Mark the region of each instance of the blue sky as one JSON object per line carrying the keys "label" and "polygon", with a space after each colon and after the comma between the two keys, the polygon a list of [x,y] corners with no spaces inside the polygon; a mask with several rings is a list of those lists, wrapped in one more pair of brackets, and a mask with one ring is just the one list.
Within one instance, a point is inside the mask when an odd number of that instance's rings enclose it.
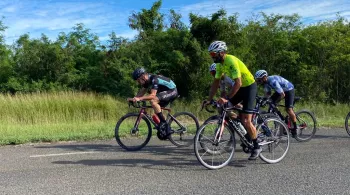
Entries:
{"label": "blue sky", "polygon": [[[113,31],[119,36],[127,38],[133,38],[137,32],[132,30],[128,27],[128,18],[133,11],[139,12],[143,8],[149,9],[153,5],[154,0],[0,0],[0,17],[4,16],[3,23],[9,28],[3,33],[7,44],[11,44],[21,35],[29,32],[30,38],[39,38],[42,32],[54,41],[60,32],[70,32],[75,24],[82,23],[94,33],[98,35],[101,41],[105,41],[109,38],[108,35]],[[208,16],[223,7],[230,15],[234,13],[239,13],[239,20],[242,21],[251,18],[253,13],[261,12],[287,15],[297,13],[302,16],[302,20],[305,24],[325,20],[336,18],[337,13],[350,20],[350,0],[319,0],[315,1],[307,0],[223,0],[163,0],[162,5],[161,12],[168,13],[170,9],[174,9],[183,16],[183,21],[188,25],[188,16],[190,12],[204,16]]]}

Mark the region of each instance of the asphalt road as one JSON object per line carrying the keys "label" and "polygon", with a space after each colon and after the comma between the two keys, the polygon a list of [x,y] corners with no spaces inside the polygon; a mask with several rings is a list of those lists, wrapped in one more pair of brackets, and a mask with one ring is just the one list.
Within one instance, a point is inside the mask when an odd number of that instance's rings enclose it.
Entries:
{"label": "asphalt road", "polygon": [[193,147],[187,148],[174,148],[169,141],[158,141],[155,137],[151,140],[150,144],[142,150],[137,152],[126,152],[121,149],[114,140],[89,142],[70,142],[46,144],[29,144],[17,146],[8,146],[0,147],[0,194],[182,194],[282,194],[328,194],[332,195],[339,194],[350,194],[350,138],[343,129],[320,129],[314,139],[305,143],[299,143],[293,139],[289,152],[284,160],[277,164],[267,164],[260,160],[254,161],[247,161],[248,155],[239,150],[235,155],[233,162],[228,166],[219,170],[207,170],[199,164],[193,152]]}

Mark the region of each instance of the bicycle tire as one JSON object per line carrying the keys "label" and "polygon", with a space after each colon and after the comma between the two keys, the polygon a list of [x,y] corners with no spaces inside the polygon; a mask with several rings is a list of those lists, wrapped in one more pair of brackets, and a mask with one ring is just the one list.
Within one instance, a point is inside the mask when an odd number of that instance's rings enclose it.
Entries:
{"label": "bicycle tire", "polygon": [[[174,130],[174,133],[169,136],[169,141],[176,146],[181,147],[186,147],[192,145],[194,140],[194,137],[199,128],[199,123],[197,119],[192,113],[188,112],[178,112],[173,115],[174,119],[175,117],[181,125],[186,129],[182,129],[173,118],[169,119],[168,123],[172,130]],[[186,116],[186,120],[182,121],[180,120],[184,120],[181,118]]]}
{"label": "bicycle tire", "polygon": [[221,116],[216,115],[212,115],[214,116],[211,116],[204,121],[203,124],[206,123],[211,120],[217,119]]}
{"label": "bicycle tire", "polygon": [[349,112],[346,117],[345,120],[345,128],[349,136],[350,136],[350,129],[349,125],[350,121],[350,112]]}
{"label": "bicycle tire", "polygon": [[[297,134],[295,138],[297,141],[302,142],[310,141],[315,134],[317,129],[317,122],[313,113],[308,110],[301,110],[295,113],[297,121]],[[308,121],[305,120],[305,116],[309,116],[310,117]],[[309,130],[306,128],[310,127],[311,128],[310,131],[306,131]],[[304,115],[302,118],[301,115]]]}
{"label": "bicycle tire", "polygon": [[[145,122],[146,126],[141,129],[145,132],[142,132],[139,136],[139,131],[141,130],[138,125],[138,128],[137,135],[134,135],[131,133],[133,126],[139,115],[138,113],[129,113],[120,118],[116,125],[115,130],[115,138],[118,144],[124,149],[128,151],[136,151],[142,149],[150,141],[152,134],[152,130],[151,125],[148,119],[144,116],[141,117],[139,125],[142,123],[140,122]],[[140,145],[133,145],[133,146],[126,143],[129,140],[132,144],[138,141],[140,141]],[[135,116],[136,120],[134,119],[129,122],[128,120],[126,123],[126,119],[130,119],[130,118]],[[128,130],[129,127],[132,127],[131,129]],[[146,138],[143,141],[142,138]],[[128,136],[130,133],[130,137]]]}
{"label": "bicycle tire", "polygon": [[265,120],[269,118],[272,118],[281,120],[281,118],[277,115],[273,114],[275,113],[262,112],[260,115],[262,121],[258,121],[258,124],[257,122],[256,126],[260,124]]}
{"label": "bicycle tire", "polygon": [[[233,135],[233,131],[228,124],[224,125],[224,130],[222,138],[220,142],[213,144],[213,140],[218,129],[218,125],[219,119],[213,119],[215,120],[208,121],[200,127],[196,134],[194,144],[194,150],[196,157],[200,164],[208,169],[218,169],[222,168],[230,163],[234,155],[235,149],[235,138],[232,139]],[[218,156],[218,162],[213,158]],[[206,147],[202,147],[204,144]],[[212,129],[209,127],[212,126]]]}
{"label": "bicycle tire", "polygon": [[[259,156],[261,160],[267,163],[272,164],[280,162],[287,154],[289,149],[290,143],[289,131],[287,127],[283,121],[274,117],[275,118],[269,118],[265,119],[263,123],[259,124],[257,128],[256,127],[258,137],[258,141],[262,151]],[[267,135],[264,128],[268,128],[270,131],[270,135]],[[280,145],[285,144],[282,146]]]}
{"label": "bicycle tire", "polygon": [[[219,120],[220,118],[220,116],[216,115],[214,115],[212,116],[205,120],[205,121],[202,125],[206,124],[207,123],[212,120]],[[233,129],[232,131],[233,137],[234,140],[235,138],[234,144],[234,148],[236,148],[237,142],[237,141],[241,141],[239,140],[237,140],[236,133]],[[207,151],[208,152],[212,152],[214,151],[210,151],[210,149],[206,147],[206,146],[201,143],[201,147]],[[238,137],[239,139],[239,136]]]}

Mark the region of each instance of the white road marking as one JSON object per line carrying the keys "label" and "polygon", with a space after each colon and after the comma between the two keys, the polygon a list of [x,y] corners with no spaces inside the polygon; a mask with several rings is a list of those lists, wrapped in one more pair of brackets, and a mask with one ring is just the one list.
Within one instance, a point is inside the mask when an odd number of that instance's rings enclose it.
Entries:
{"label": "white road marking", "polygon": [[177,148],[177,146],[164,146],[164,148]]}
{"label": "white road marking", "polygon": [[98,152],[93,151],[89,152],[79,152],[63,153],[49,154],[39,155],[35,155],[29,156],[32,158],[43,157],[58,156],[70,155],[81,154],[85,154],[96,153],[100,153]]}

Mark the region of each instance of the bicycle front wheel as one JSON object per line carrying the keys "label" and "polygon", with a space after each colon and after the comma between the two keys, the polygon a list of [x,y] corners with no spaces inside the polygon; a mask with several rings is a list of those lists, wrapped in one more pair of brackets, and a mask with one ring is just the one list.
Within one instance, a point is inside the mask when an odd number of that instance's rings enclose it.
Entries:
{"label": "bicycle front wheel", "polygon": [[139,114],[133,113],[129,113],[122,117],[117,123],[115,129],[115,137],[118,144],[124,149],[130,151],[134,151],[142,149],[145,145],[149,142],[152,135],[152,131],[150,123],[147,118],[143,116],[140,118],[138,118]]}
{"label": "bicycle front wheel", "polygon": [[286,155],[289,149],[290,140],[289,137],[289,132],[284,122],[279,119],[273,118],[268,118],[257,127],[258,139],[259,144],[262,149],[262,151],[259,156],[262,160],[266,162],[271,164],[280,162]]}
{"label": "bicycle front wheel", "polygon": [[310,111],[306,110],[302,110],[295,113],[297,121],[296,120],[297,128],[297,134],[295,138],[297,140],[301,142],[309,141],[315,135],[316,131],[316,120],[314,116]]}
{"label": "bicycle front wheel", "polygon": [[178,112],[180,113],[175,113],[173,117],[169,119],[169,125],[174,132],[174,133],[169,136],[169,141],[170,141],[175,145],[179,147],[184,147],[192,145],[193,141],[194,141],[194,137],[196,133],[199,128],[199,123],[197,119],[192,113],[186,112]]}
{"label": "bicycle front wheel", "polygon": [[[234,134],[228,125],[223,125],[223,131],[221,137],[216,135],[222,126],[218,124],[219,119],[214,119],[207,122],[201,126],[196,134],[194,144],[194,149],[196,157],[201,164],[205,167],[209,169],[219,169],[229,164],[232,159],[234,155],[235,147],[235,143]],[[220,140],[217,139],[220,137]]]}
{"label": "bicycle front wheel", "polygon": [[345,119],[345,128],[347,132],[349,135],[350,137],[350,126],[349,128],[350,122],[350,112],[349,112]]}

